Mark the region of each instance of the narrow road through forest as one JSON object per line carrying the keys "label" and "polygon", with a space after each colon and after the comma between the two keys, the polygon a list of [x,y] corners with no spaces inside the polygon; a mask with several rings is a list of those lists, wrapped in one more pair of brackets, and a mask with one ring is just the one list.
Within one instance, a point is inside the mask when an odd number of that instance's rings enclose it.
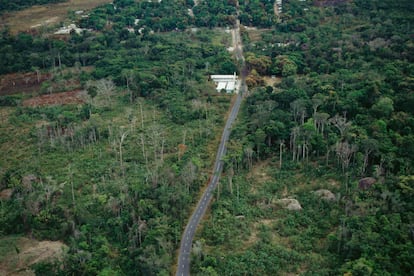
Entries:
{"label": "narrow road through forest", "polygon": [[212,176],[207,188],[202,195],[187,224],[184,232],[182,236],[179,252],[178,263],[176,273],[177,276],[185,276],[190,275],[190,261],[193,238],[196,230],[213,196],[213,192],[217,185],[223,168],[223,162],[222,160],[226,151],[226,144],[229,138],[231,130],[231,127],[237,116],[242,100],[243,95],[247,93],[247,87],[245,81],[245,68],[240,35],[240,23],[237,19],[236,25],[233,31],[233,43],[236,59],[242,63],[240,80],[241,84],[237,98],[232,107],[224,129],[222,135],[217,153]]}

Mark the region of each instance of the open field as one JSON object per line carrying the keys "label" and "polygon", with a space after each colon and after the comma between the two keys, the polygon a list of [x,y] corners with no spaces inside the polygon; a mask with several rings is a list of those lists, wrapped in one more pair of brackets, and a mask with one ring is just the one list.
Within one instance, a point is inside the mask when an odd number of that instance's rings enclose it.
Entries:
{"label": "open field", "polygon": [[254,43],[262,40],[262,37],[263,33],[266,33],[270,31],[269,29],[259,29],[252,27],[245,27],[246,30],[248,34],[250,41]]}
{"label": "open field", "polygon": [[276,84],[280,84],[282,80],[280,77],[274,77],[264,76],[263,79],[266,85],[266,86],[270,86],[274,87]]}
{"label": "open field", "polygon": [[34,271],[30,269],[31,265],[41,262],[50,261],[61,258],[67,246],[58,241],[39,241],[17,236],[9,236],[0,238],[0,275],[34,275]]}
{"label": "open field", "polygon": [[54,24],[57,24],[62,21],[67,17],[69,11],[88,10],[100,5],[112,2],[109,0],[90,0],[86,1],[82,0],[69,0],[66,2],[46,5],[36,6],[19,11],[4,14],[0,19],[0,28],[6,26],[10,26],[10,31],[14,34],[43,26],[50,26]]}

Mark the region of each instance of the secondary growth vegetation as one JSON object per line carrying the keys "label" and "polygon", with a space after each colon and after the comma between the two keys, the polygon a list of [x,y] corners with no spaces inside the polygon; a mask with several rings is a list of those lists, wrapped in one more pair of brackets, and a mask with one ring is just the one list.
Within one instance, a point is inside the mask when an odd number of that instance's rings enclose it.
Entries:
{"label": "secondary growth vegetation", "polygon": [[[62,256],[51,263],[41,262],[30,267],[39,275],[167,275],[173,271],[175,253],[191,208],[208,179],[231,96],[218,94],[208,79],[209,74],[234,74],[238,69],[229,51],[231,36],[225,31],[240,18],[248,78],[249,91],[228,145],[224,171],[210,211],[194,241],[192,259],[192,275],[273,275],[304,274],[327,275],[408,275],[414,268],[414,200],[414,122],[413,65],[414,47],[411,31],[414,7],[410,1],[373,0],[335,1],[283,1],[281,10],[273,1],[139,1],[119,0],[98,7],[83,15],[72,13],[68,16],[84,31],[52,36],[53,30],[44,29],[12,35],[6,27],[0,33],[1,114],[0,137],[0,245],[14,240],[13,249],[18,253],[22,248],[20,237],[61,241],[67,245]],[[1,10],[22,9],[20,2],[3,3]],[[0,249],[0,264],[5,258],[6,250]],[[44,3],[26,1],[27,6]],[[10,267],[11,272],[21,269]]]}

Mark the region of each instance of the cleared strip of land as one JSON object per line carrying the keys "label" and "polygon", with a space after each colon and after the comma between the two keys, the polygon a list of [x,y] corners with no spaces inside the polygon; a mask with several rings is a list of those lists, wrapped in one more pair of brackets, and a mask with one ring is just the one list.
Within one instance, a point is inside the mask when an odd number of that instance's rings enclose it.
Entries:
{"label": "cleared strip of land", "polygon": [[90,10],[97,6],[112,2],[109,0],[70,0],[66,2],[46,5],[36,6],[19,11],[4,14],[0,19],[0,28],[7,26],[10,28],[11,33],[15,34],[19,32],[27,31],[41,26],[57,24],[66,19],[69,11],[86,10]]}

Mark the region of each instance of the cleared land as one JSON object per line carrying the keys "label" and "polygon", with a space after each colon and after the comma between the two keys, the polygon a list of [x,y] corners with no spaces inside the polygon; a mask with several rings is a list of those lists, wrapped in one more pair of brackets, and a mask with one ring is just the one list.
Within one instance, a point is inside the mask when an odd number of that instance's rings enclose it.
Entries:
{"label": "cleared land", "polygon": [[31,265],[41,262],[51,262],[62,257],[67,246],[58,241],[38,241],[33,239],[29,239],[24,237],[9,236],[0,239],[0,275],[34,275],[34,271],[30,270]]}
{"label": "cleared land", "polygon": [[8,74],[0,76],[0,96],[7,95],[22,93],[27,93],[36,92],[41,88],[41,83],[47,80],[51,79],[51,74],[47,73],[40,74],[40,72],[38,76],[35,72],[29,72],[27,73],[18,73]]}
{"label": "cleared land", "polygon": [[11,33],[15,34],[19,32],[29,31],[44,26],[50,26],[54,24],[57,24],[62,21],[67,17],[69,11],[88,10],[100,5],[112,2],[109,0],[90,0],[86,1],[82,0],[70,0],[66,2],[46,5],[36,6],[19,11],[7,13],[0,18],[0,28],[7,26],[10,28]]}
{"label": "cleared land", "polygon": [[77,104],[84,103],[86,98],[85,91],[79,90],[73,90],[75,91],[71,91],[51,94],[38,96],[27,100],[23,101],[23,106],[35,107],[40,106],[60,105],[69,104]]}

